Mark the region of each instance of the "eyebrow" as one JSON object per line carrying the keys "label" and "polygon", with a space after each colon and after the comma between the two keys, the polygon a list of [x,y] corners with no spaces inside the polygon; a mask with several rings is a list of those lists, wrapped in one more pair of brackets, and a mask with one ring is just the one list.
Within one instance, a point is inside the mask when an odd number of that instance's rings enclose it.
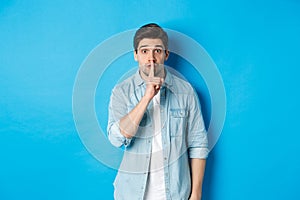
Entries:
{"label": "eyebrow", "polygon": [[[138,48],[140,49],[145,47],[149,47],[151,45],[143,45]],[[156,45],[153,47],[159,47],[163,49],[164,47],[161,45]]]}

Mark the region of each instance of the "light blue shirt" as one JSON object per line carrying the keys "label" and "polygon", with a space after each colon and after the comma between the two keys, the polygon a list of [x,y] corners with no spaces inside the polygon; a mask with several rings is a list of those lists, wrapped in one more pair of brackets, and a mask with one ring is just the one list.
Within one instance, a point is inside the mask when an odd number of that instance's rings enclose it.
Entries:
{"label": "light blue shirt", "polygon": [[[190,173],[189,158],[198,158],[203,159],[207,158],[209,152],[208,148],[207,133],[204,124],[198,98],[196,93],[189,83],[183,80],[166,70],[166,75],[165,80],[160,92],[160,104],[162,129],[161,129],[163,152],[163,162],[161,166],[164,170],[166,194],[167,199],[180,200],[187,200],[191,191],[191,180]],[[114,146],[119,147],[125,146],[124,151],[123,159],[114,183],[115,190],[114,195],[115,200],[142,200],[145,192],[147,181],[150,160],[152,137],[154,131],[152,115],[153,103],[150,103],[141,121],[136,135],[130,139],[125,138],[120,132],[119,125],[120,119],[130,112],[138,103],[143,96],[145,91],[146,85],[138,72],[121,83],[115,86],[112,92],[109,108],[108,131],[108,137],[110,141]]]}

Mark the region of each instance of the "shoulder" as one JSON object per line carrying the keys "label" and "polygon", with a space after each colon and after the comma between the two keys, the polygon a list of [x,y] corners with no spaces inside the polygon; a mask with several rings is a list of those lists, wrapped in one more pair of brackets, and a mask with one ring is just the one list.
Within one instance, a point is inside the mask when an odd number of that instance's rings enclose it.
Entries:
{"label": "shoulder", "polygon": [[138,73],[136,73],[121,81],[122,82],[117,83],[113,89],[113,94],[117,94],[121,95],[121,94],[126,96],[130,96],[136,93],[136,91],[140,91],[139,90],[143,84],[143,80],[140,77]]}
{"label": "shoulder", "polygon": [[173,73],[170,73],[172,80],[172,90],[177,93],[193,94],[194,93],[194,89],[190,83],[186,80],[185,80],[182,78]]}
{"label": "shoulder", "polygon": [[136,75],[134,74],[132,75],[124,80],[123,80],[120,82],[119,82],[115,85],[114,90],[126,90],[130,88],[131,87],[135,86],[135,77]]}

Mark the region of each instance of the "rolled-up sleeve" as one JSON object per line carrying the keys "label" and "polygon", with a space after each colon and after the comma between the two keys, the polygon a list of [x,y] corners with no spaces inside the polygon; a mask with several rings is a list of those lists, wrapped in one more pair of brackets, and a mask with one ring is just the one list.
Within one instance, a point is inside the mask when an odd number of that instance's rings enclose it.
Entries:
{"label": "rolled-up sleeve", "polygon": [[195,91],[194,94],[189,96],[189,107],[188,128],[188,148],[189,158],[194,158],[205,159],[207,158],[209,153],[208,144],[207,131],[206,131],[204,122],[198,97]]}
{"label": "rolled-up sleeve", "polygon": [[107,128],[108,138],[112,145],[116,146],[117,147],[121,147],[123,144],[125,147],[131,144],[132,138],[127,138],[121,134],[119,126],[120,119],[127,114],[127,107],[126,98],[124,94],[121,89],[122,88],[115,87],[112,92],[109,105],[109,111],[108,124]]}
{"label": "rolled-up sleeve", "polygon": [[108,137],[110,141],[114,146],[118,147],[123,146],[121,145],[128,146],[131,142],[132,138],[127,138],[121,134],[119,126],[119,121],[118,121],[114,123],[113,123],[109,130],[108,131]]}

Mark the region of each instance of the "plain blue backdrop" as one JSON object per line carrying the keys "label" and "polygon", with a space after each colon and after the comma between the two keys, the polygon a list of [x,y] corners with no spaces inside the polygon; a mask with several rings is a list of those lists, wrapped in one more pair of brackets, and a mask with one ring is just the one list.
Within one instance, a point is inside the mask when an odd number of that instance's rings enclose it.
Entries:
{"label": "plain blue backdrop", "polygon": [[[148,22],[157,22],[163,27],[178,31],[191,37],[204,47],[217,65],[225,85],[227,100],[226,121],[221,135],[208,160],[203,191],[203,200],[300,199],[299,187],[300,173],[299,144],[299,108],[300,96],[299,92],[300,52],[300,2],[296,0],[239,1],[235,0],[223,1],[185,1],[181,0],[171,1],[43,1],[39,0],[33,1],[1,0],[0,8],[0,199],[8,200],[30,199],[35,200],[53,200],[64,199],[81,200],[112,199],[113,189],[112,184],[116,171],[99,162],[86,150],[79,137],[73,121],[72,108],[72,95],[74,82],[80,66],[91,50],[108,38],[123,31],[136,28]],[[97,102],[96,108],[106,106],[108,91],[114,85],[108,85],[103,96],[98,91],[96,96]],[[125,71],[134,64],[131,55],[126,55],[118,61],[124,64],[119,68]],[[203,86],[203,99],[205,118],[209,119],[209,97]],[[101,126],[105,130],[107,118],[105,113],[98,113]],[[198,78],[188,73],[190,81],[198,86]],[[113,81],[119,78],[117,72]],[[100,81],[99,88],[103,87]]]}

